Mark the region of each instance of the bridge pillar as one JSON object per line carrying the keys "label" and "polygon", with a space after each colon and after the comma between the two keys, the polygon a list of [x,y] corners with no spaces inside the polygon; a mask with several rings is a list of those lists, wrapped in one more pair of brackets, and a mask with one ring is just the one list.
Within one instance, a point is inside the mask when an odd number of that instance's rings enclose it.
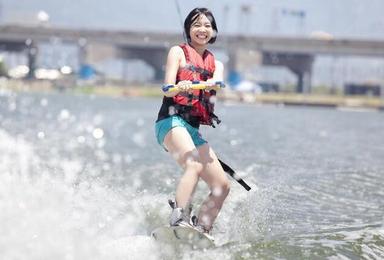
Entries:
{"label": "bridge pillar", "polygon": [[87,63],[87,49],[86,40],[84,39],[80,39],[78,42],[78,67],[81,68],[81,66]]}
{"label": "bridge pillar", "polygon": [[252,66],[257,65],[261,65],[262,63],[262,55],[260,51],[241,49],[232,48],[228,50],[228,61],[226,65],[226,71],[246,71]]}
{"label": "bridge pillar", "polygon": [[154,81],[159,82],[164,82],[164,76],[166,60],[168,51],[167,48],[145,47],[130,47],[128,48],[120,48],[120,57],[127,59],[139,59],[144,61],[151,66],[155,70],[154,77]]}
{"label": "bridge pillar", "polygon": [[304,54],[295,54],[273,53],[263,53],[263,64],[268,65],[274,65],[285,66],[289,68],[297,77],[297,81],[296,92],[299,93],[311,93],[311,84],[312,66],[314,59],[313,55]]}
{"label": "bridge pillar", "polygon": [[311,91],[311,75],[312,75],[311,71],[305,70],[296,70],[294,71],[291,67],[291,69],[297,76],[297,85],[296,92],[299,93],[310,93]]}
{"label": "bridge pillar", "polygon": [[113,45],[108,44],[96,43],[86,43],[85,40],[80,40],[79,46],[80,44],[81,54],[83,56],[80,56],[83,64],[95,64],[101,61],[105,60],[109,58],[113,58],[118,57],[118,48]]}
{"label": "bridge pillar", "polygon": [[26,43],[27,51],[27,55],[28,65],[29,71],[26,77],[28,79],[34,79],[35,77],[35,71],[37,66],[36,61],[37,63],[38,48],[36,44],[31,40],[27,40]]}
{"label": "bridge pillar", "polygon": [[238,71],[236,70],[238,69],[237,62],[237,54],[236,49],[229,49],[228,52],[228,59],[227,63],[225,67],[225,71],[228,72]]}

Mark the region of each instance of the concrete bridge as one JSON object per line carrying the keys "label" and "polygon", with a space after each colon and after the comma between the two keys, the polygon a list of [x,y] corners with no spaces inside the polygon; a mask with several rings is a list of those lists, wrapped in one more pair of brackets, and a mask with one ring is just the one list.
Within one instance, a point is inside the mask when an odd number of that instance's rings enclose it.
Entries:
{"label": "concrete bridge", "polygon": [[[58,40],[64,43],[75,44],[79,49],[79,63],[84,64],[91,64],[110,57],[117,57],[129,59],[142,59],[155,69],[155,80],[161,81],[163,77],[163,68],[168,48],[183,41],[181,33],[140,32],[130,31],[120,31],[73,29],[42,26],[29,27],[25,26],[7,25],[9,26],[0,26],[0,50],[20,52],[27,51],[30,70],[29,77],[33,77],[39,44],[52,42]],[[297,77],[297,92],[309,92],[311,83],[312,67],[316,55],[361,56],[384,57],[384,41],[349,39],[282,37],[259,36],[220,35],[214,47],[222,49],[229,55],[227,70],[239,70],[251,64],[258,64],[282,66],[287,66]]]}

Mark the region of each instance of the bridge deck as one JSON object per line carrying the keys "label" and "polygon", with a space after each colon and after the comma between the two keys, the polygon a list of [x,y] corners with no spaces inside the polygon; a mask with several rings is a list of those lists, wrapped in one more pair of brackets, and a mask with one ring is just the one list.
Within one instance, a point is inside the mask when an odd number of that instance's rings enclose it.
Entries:
{"label": "bridge deck", "polygon": [[[177,44],[183,41],[181,33],[144,32],[134,31],[94,30],[86,29],[76,29],[49,27],[31,27],[11,25],[0,26],[0,42],[24,42],[29,39],[39,42],[46,42],[53,41],[58,39],[63,42],[70,42],[77,43],[82,39],[88,42],[106,43],[123,47],[140,46],[150,48],[167,48],[171,45]],[[220,35],[215,46],[220,48],[237,49],[245,49],[258,50],[267,52],[290,53],[342,55],[384,56],[384,40],[346,39],[322,39],[291,37],[253,36]]]}

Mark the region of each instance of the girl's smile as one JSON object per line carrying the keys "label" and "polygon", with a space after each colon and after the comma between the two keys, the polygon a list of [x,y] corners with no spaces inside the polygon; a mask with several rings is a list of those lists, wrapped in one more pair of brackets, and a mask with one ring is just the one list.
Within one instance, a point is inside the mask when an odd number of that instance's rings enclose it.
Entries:
{"label": "girl's smile", "polygon": [[206,45],[212,37],[214,31],[213,31],[211,23],[208,18],[204,15],[200,15],[200,16],[192,25],[190,30],[191,44],[194,45]]}

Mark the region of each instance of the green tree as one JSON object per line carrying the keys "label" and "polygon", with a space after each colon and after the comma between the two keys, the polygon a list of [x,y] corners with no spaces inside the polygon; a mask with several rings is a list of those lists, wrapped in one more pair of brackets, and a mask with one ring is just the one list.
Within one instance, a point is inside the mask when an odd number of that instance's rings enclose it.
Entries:
{"label": "green tree", "polygon": [[0,60],[0,77],[5,76],[7,76],[8,75],[6,66],[2,60]]}

